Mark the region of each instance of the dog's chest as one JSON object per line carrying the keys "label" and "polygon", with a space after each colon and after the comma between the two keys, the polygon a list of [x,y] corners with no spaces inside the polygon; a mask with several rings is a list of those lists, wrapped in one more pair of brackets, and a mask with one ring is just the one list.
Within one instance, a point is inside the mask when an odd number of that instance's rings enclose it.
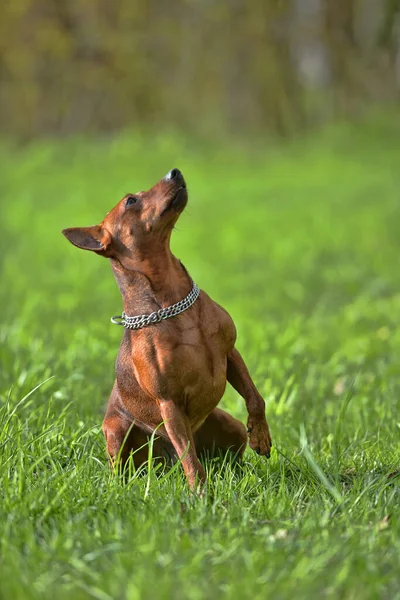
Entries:
{"label": "dog's chest", "polygon": [[154,330],[151,335],[136,336],[130,347],[126,347],[125,352],[129,352],[131,360],[124,360],[125,365],[130,365],[134,376],[144,392],[155,399],[172,399],[178,403],[184,404],[189,415],[192,411],[192,407],[202,404],[207,409],[205,405],[212,404],[210,410],[218,403],[225,389],[227,345],[223,327],[216,323],[213,327],[186,327],[171,334],[167,332]]}
{"label": "dog's chest", "polygon": [[194,313],[194,311],[182,314],[179,319],[134,332],[128,333],[121,347],[119,367],[129,371],[129,377],[134,378],[146,396],[156,402],[164,400],[172,400],[183,409],[188,416],[194,431],[199,426],[220,401],[225,390],[226,382],[227,355],[233,346],[236,334],[234,325],[228,314],[206,297]]}
{"label": "dog's chest", "polygon": [[150,395],[158,399],[186,399],[187,403],[197,396],[207,394],[215,395],[220,392],[224,384],[226,376],[226,351],[218,336],[210,333],[203,335],[196,332],[186,332],[181,338],[165,339],[156,339],[151,340],[147,337],[142,343],[136,344],[132,351],[132,366],[136,378],[140,386]]}

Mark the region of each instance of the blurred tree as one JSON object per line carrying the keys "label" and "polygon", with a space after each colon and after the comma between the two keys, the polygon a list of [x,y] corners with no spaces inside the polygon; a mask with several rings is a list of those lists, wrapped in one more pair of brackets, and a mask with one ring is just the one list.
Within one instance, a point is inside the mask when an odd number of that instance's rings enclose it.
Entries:
{"label": "blurred tree", "polygon": [[400,84],[400,0],[175,0],[147,0],[141,3],[128,0],[5,0],[0,5],[0,126],[3,133],[28,136],[116,130],[127,126],[174,127],[205,133],[270,131],[288,135],[306,124],[313,125],[336,115],[351,114],[372,102],[398,100]]}

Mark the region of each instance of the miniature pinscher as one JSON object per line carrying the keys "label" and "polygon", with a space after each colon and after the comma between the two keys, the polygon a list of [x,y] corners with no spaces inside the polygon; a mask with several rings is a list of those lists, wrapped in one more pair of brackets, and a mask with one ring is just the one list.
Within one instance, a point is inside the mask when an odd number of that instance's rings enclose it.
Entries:
{"label": "miniature pinscher", "polygon": [[[124,463],[132,452],[135,467],[146,461],[148,456],[147,441],[155,430],[154,453],[160,457],[180,458],[189,485],[192,489],[205,482],[205,471],[197,456],[202,452],[229,451],[241,458],[246,446],[248,433],[250,447],[259,454],[270,457],[271,439],[265,415],[265,403],[255,386],[240,354],[235,347],[236,328],[228,313],[195,284],[182,264],[170,251],[171,233],[189,198],[183,174],[174,168],[150,190],[127,195],[110,211],[99,226],[63,229],[63,233],[72,244],[110,259],[111,266],[122,296],[124,311],[121,317],[114,317],[113,322],[124,325],[124,333],[116,363],[116,378],[108,404],[103,429],[111,462]],[[248,414],[247,427],[217,406],[223,396],[227,380],[244,399]]]}

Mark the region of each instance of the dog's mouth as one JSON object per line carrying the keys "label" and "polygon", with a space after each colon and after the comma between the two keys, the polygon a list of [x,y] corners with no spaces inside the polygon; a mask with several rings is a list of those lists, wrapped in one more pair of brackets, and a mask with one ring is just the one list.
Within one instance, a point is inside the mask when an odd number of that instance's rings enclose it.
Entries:
{"label": "dog's mouth", "polygon": [[170,203],[169,208],[179,209],[183,209],[184,208],[186,204],[188,199],[188,195],[186,185],[182,185],[176,192],[171,202]]}

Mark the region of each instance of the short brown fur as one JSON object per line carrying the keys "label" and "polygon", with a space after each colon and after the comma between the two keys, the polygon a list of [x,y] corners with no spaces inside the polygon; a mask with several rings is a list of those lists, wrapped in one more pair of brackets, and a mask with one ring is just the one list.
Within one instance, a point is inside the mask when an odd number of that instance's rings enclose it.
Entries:
{"label": "short brown fur", "polygon": [[[265,403],[255,386],[241,356],[235,347],[236,333],[234,324],[228,313],[202,290],[199,297],[189,309],[175,317],[133,331],[125,329],[116,364],[116,377],[103,424],[108,453],[113,464],[118,460],[124,463],[132,451],[136,467],[147,459],[146,441],[156,428],[155,455],[167,457],[179,456],[191,489],[205,481],[205,473],[197,455],[203,451],[230,450],[241,458],[247,443],[247,434],[244,425],[216,406],[221,401],[227,380],[245,400],[248,413],[248,428],[250,448],[268,457],[270,453],[271,440],[265,414]],[[147,314],[185,298],[192,286],[191,277],[170,250],[171,232],[188,199],[187,190],[182,174],[176,168],[148,191],[124,197],[107,215],[99,226],[64,229],[63,234],[76,246],[109,258],[114,275],[122,295],[125,314]]]}

